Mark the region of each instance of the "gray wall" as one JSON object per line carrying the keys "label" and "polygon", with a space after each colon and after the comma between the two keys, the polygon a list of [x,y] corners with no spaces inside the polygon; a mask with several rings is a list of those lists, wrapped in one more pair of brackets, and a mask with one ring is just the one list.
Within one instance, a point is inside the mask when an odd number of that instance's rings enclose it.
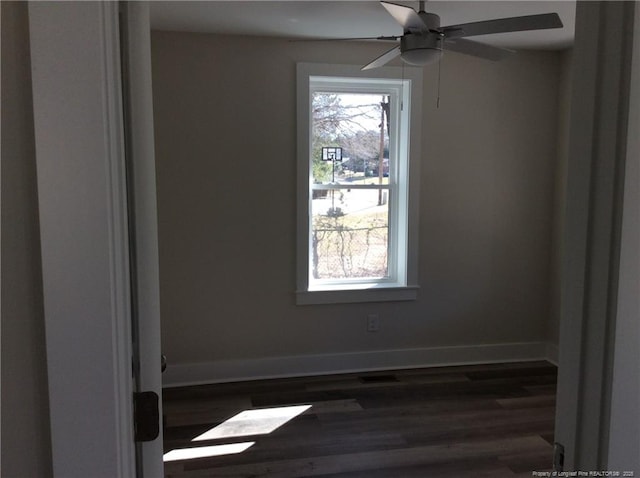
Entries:
{"label": "gray wall", "polygon": [[51,444],[49,434],[49,425],[41,270],[32,105],[27,7],[26,3],[2,2],[2,162],[1,166],[2,274],[2,328],[1,332],[2,368],[1,418],[2,422],[2,477],[45,477],[51,475]]}
{"label": "gray wall", "polygon": [[[294,305],[295,275],[295,173],[296,169],[295,66],[296,61],[362,64],[384,51],[380,44],[293,43],[271,39],[153,31],[152,42],[158,188],[163,349],[172,364],[235,359],[478,344],[500,344],[547,340],[549,330],[551,253],[557,146],[558,101],[561,54],[554,52],[525,52],[498,64],[450,53],[443,59],[440,109],[436,108],[437,68],[425,68],[421,180],[419,273],[421,289],[414,302],[303,306]],[[366,334],[366,315],[379,313],[382,327],[378,334]]]}

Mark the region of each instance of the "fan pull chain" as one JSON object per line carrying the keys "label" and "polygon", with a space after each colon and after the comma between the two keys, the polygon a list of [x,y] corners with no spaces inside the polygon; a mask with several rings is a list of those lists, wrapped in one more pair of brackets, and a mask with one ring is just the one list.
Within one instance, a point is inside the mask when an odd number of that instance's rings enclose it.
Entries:
{"label": "fan pull chain", "polygon": [[441,67],[443,55],[442,52],[442,48],[440,51],[440,57],[438,61],[438,70],[437,91],[437,109],[439,109],[440,101],[440,94],[441,74]]}

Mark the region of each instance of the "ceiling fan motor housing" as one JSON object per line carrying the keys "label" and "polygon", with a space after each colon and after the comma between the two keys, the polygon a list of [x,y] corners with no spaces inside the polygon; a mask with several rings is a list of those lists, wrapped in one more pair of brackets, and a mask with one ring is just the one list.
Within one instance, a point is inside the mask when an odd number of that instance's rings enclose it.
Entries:
{"label": "ceiling fan motor housing", "polygon": [[401,39],[401,57],[406,63],[417,66],[423,66],[438,60],[442,49],[441,35],[431,30],[438,30],[440,27],[440,16],[422,11],[418,13],[427,28],[419,32],[406,32]]}
{"label": "ceiling fan motor housing", "polygon": [[418,14],[426,26],[427,29],[432,30],[438,30],[440,27],[440,17],[436,14],[432,13],[428,13],[424,11],[418,12]]}

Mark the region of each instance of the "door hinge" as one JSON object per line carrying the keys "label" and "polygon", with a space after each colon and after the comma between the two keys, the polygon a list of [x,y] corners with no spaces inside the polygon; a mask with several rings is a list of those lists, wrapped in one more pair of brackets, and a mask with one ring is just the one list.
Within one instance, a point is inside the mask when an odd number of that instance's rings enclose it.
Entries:
{"label": "door hinge", "polygon": [[564,471],[564,463],[565,453],[564,446],[558,442],[554,443],[553,464],[553,471]]}
{"label": "door hinge", "polygon": [[154,392],[150,391],[134,393],[134,425],[135,441],[141,442],[152,441],[156,439],[159,435],[160,430],[159,403],[159,396]]}

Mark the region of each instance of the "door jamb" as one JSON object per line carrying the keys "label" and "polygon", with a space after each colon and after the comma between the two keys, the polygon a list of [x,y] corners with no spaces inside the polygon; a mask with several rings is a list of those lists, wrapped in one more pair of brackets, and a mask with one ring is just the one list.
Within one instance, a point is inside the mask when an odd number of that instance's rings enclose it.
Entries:
{"label": "door jamb", "polygon": [[131,361],[131,316],[126,189],[125,185],[118,21],[118,4],[114,2],[33,2],[29,4],[29,18],[43,281],[53,472],[54,476],[135,477],[133,427]]}

